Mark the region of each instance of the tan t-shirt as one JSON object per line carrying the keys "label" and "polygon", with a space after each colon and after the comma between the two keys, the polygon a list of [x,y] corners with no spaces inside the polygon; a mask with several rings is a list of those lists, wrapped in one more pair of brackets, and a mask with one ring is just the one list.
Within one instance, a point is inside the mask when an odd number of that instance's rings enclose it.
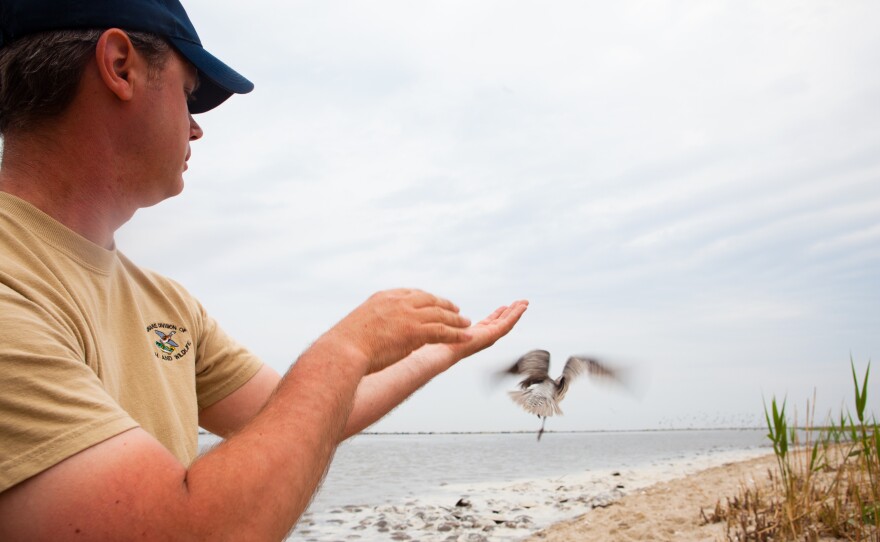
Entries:
{"label": "tan t-shirt", "polygon": [[206,313],[202,306],[177,283],[137,267],[117,251],[106,250],[83,238],[19,198],[0,192],[0,492],[99,442],[140,425],[169,449],[186,466],[197,454],[198,412],[239,388],[262,366],[257,358],[230,339]]}

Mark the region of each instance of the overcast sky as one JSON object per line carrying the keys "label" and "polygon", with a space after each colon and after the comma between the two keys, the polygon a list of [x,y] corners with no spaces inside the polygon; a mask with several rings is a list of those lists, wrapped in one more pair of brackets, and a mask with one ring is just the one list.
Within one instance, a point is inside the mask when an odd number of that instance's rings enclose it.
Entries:
{"label": "overcast sky", "polygon": [[637,395],[576,381],[563,405],[565,417],[548,421],[548,429],[639,429],[757,425],[763,422],[762,399],[786,397],[802,419],[815,389],[819,419],[853,405],[851,355],[861,376],[870,358],[875,362],[869,406],[880,415],[880,120],[880,3],[869,1],[558,2],[518,1],[275,1],[183,0],[207,48],[254,81],[257,89],[197,118],[206,136],[194,145],[184,195],[140,213],[118,235],[118,245],[132,260],[182,281],[227,330],[282,372],[308,344],[376,290],[415,286],[452,299],[474,321],[514,299],[529,298],[531,307],[511,335],[438,378],[373,429],[387,431],[506,430],[536,429],[539,421],[517,409],[504,393],[513,381],[490,387],[489,375],[532,348],[550,349],[557,372],[569,354],[592,354],[632,366],[643,384]]}

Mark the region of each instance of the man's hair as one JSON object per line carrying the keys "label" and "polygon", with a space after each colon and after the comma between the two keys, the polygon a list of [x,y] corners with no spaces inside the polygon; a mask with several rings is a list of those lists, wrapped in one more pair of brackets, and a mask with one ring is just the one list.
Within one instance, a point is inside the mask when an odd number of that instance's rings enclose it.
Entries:
{"label": "man's hair", "polygon": [[[0,136],[12,131],[23,129],[35,123],[49,119],[63,113],[75,97],[85,66],[94,55],[96,45],[104,30],[65,30],[42,32],[22,37],[0,48]],[[127,32],[135,48],[146,58],[149,68],[149,77],[154,78],[163,69],[171,46],[158,35],[140,32]]]}

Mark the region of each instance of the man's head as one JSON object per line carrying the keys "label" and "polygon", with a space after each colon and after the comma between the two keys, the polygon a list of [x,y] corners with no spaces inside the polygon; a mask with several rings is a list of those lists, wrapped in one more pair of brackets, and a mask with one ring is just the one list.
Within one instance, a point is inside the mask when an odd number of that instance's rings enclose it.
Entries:
{"label": "man's head", "polygon": [[[30,34],[19,39],[0,50],[0,134],[23,129],[54,117],[64,112],[75,96],[85,66],[95,55],[95,49],[103,30],[58,30]],[[157,35],[140,32],[128,32],[132,43],[150,64],[151,70],[158,74],[167,62],[171,46]]]}
{"label": "man's head", "polygon": [[83,69],[93,52],[102,30],[119,27],[128,31],[134,45],[158,70],[167,56],[167,43],[197,69],[200,82],[190,105],[190,113],[200,113],[214,108],[234,93],[246,93],[253,89],[253,84],[204,49],[194,28],[178,0],[0,0],[0,133],[31,121],[56,115],[65,108],[72,98]]}

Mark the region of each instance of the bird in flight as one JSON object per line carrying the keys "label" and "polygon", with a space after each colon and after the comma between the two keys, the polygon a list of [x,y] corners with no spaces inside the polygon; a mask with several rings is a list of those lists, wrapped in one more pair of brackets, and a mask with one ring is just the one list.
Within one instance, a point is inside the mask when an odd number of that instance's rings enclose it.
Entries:
{"label": "bird in flight", "polygon": [[554,379],[549,376],[550,354],[547,350],[533,350],[520,357],[514,365],[507,369],[506,373],[524,377],[519,383],[520,390],[509,391],[510,397],[527,412],[537,415],[543,421],[537,436],[539,442],[543,433],[547,417],[563,414],[559,404],[565,396],[573,379],[585,373],[591,376],[607,380],[621,381],[617,371],[590,357],[582,356],[573,356],[569,357],[560,376]]}

